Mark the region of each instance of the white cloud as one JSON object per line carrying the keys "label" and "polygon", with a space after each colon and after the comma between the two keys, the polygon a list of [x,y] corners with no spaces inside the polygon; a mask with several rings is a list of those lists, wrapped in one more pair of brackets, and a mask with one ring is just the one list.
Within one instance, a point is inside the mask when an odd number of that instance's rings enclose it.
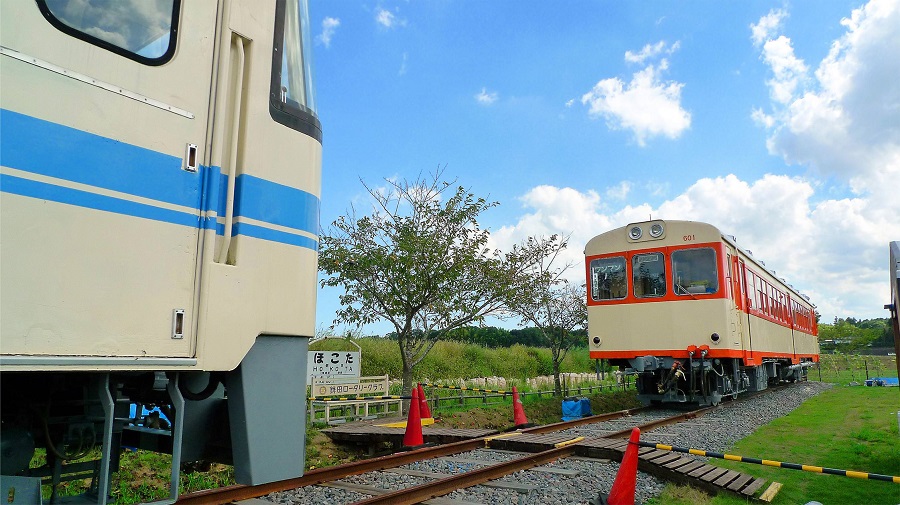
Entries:
{"label": "white cloud", "polygon": [[[887,267],[887,243],[900,237],[900,222],[875,202],[861,198],[816,200],[814,183],[806,179],[777,175],[767,175],[755,181],[744,181],[733,175],[701,179],[681,193],[655,207],[647,203],[610,207],[610,198],[603,200],[597,192],[544,186],[534,188],[521,198],[527,209],[514,225],[503,227],[492,235],[492,245],[505,250],[528,236],[547,236],[555,233],[572,235],[564,259],[579,265],[583,263],[583,246],[595,235],[632,222],[645,221],[651,217],[667,220],[685,219],[711,223],[727,234],[736,235],[739,244],[813,299],[827,323],[835,316],[867,318],[884,317],[882,306],[888,298]],[[577,267],[569,271],[570,281],[583,282],[584,270]]]}
{"label": "white cloud", "polygon": [[330,47],[331,40],[336,30],[340,25],[340,20],[337,18],[325,17],[322,22],[322,32],[316,37],[316,41],[322,44],[327,48]]}
{"label": "white cloud", "polygon": [[763,59],[769,66],[774,74],[773,78],[767,81],[772,99],[779,104],[787,104],[792,100],[798,87],[805,78],[808,70],[804,62],[795,56],[790,39],[782,35],[774,40],[767,40],[763,47]]}
{"label": "white cloud", "polygon": [[386,29],[391,29],[400,26],[406,26],[406,20],[399,18],[393,13],[383,8],[378,8],[375,14],[375,20],[377,24]]}
{"label": "white cloud", "polygon": [[871,0],[868,4],[852,11],[850,17],[840,21],[847,31],[833,42],[829,53],[819,64],[813,75],[794,54],[789,39],[770,30],[766,34],[762,57],[774,75],[768,82],[772,99],[772,113],[753,112],[754,119],[768,129],[767,147],[771,153],[782,157],[789,163],[807,165],[823,174],[847,182],[856,194],[878,202],[897,215],[900,210],[900,198],[896,197],[900,176],[900,78],[900,29],[900,0]]}
{"label": "white cloud", "polygon": [[788,16],[787,12],[781,9],[773,9],[766,15],[761,18],[757,24],[750,24],[752,34],[751,38],[755,45],[759,46],[765,41],[769,39],[774,32],[781,28],[782,21]]}
{"label": "white cloud", "polygon": [[608,198],[616,200],[625,200],[630,192],[632,188],[632,184],[628,181],[622,181],[617,185],[607,189],[605,193]]}
{"label": "white cloud", "polygon": [[483,105],[488,106],[496,102],[498,98],[498,92],[489,92],[483,87],[481,91],[474,96],[477,102]]}
{"label": "white cloud", "polygon": [[667,48],[667,45],[665,41],[661,41],[651,46],[650,44],[645,45],[639,53],[635,53],[631,51],[626,51],[625,56],[625,61],[629,62],[642,64],[646,60],[658,56],[663,53],[668,54],[672,54],[680,48],[680,41],[677,41],[672,45]]}
{"label": "white cloud", "polygon": [[650,65],[633,75],[632,80],[627,84],[616,77],[601,80],[587,93],[582,96],[581,103],[589,106],[589,116],[606,119],[607,128],[630,130],[634,135],[638,145],[644,146],[648,138],[661,135],[673,139],[678,138],[690,125],[692,115],[681,107],[681,91],[683,83],[662,80],[661,73],[668,68],[668,61],[664,59],[657,65]]}
{"label": "white cloud", "polygon": [[407,71],[408,53],[404,52],[402,56],[402,59],[400,68],[398,72],[398,75],[405,75]]}

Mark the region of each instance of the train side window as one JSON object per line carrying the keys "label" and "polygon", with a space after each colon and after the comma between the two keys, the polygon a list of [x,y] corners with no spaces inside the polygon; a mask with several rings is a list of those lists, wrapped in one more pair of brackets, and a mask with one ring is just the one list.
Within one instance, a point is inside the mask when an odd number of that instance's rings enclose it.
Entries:
{"label": "train side window", "polygon": [[654,253],[637,254],[632,257],[633,287],[635,296],[639,298],[658,297],[663,297],[666,293],[666,281],[665,260],[663,254],[658,252]]}
{"label": "train side window", "polygon": [[101,0],[36,0],[40,10],[49,22],[58,29],[70,35],[131,59],[147,65],[162,65],[171,59],[175,51],[175,46],[180,0],[144,0],[136,2]]}
{"label": "train side window", "polygon": [[321,142],[322,138],[321,125],[316,114],[312,57],[311,29],[309,19],[307,0],[279,0],[276,5],[276,12],[272,67],[269,102],[270,115],[276,121],[288,127],[310,136]]}
{"label": "train side window", "polygon": [[591,296],[594,301],[624,299],[627,295],[626,261],[624,257],[612,257],[592,260],[590,264],[591,280]]}
{"label": "train side window", "polygon": [[719,286],[716,251],[711,248],[700,248],[674,251],[671,256],[674,281],[674,290],[677,295],[706,294],[717,293]]}

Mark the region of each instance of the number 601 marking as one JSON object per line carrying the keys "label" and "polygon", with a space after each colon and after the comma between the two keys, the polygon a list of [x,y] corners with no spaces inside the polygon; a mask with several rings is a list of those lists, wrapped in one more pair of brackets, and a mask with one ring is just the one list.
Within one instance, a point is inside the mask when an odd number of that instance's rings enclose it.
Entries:
{"label": "number 601 marking", "polygon": [[683,237],[683,241],[687,242],[696,240],[695,239],[695,235],[694,234],[690,234],[688,235],[684,235]]}

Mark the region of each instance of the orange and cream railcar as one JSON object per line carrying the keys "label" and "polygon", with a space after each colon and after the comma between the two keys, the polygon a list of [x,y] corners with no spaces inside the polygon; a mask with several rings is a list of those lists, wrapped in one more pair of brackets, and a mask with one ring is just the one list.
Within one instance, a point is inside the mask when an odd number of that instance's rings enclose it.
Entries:
{"label": "orange and cream railcar", "polygon": [[707,223],[655,220],[628,225],[599,235],[590,240],[585,248],[586,264],[589,350],[592,359],[606,359],[628,374],[635,374],[640,399],[645,403],[678,402],[716,404],[724,397],[761,390],[782,380],[793,381],[805,378],[807,368],[820,359],[814,308],[808,299],[736,244],[735,240]]}

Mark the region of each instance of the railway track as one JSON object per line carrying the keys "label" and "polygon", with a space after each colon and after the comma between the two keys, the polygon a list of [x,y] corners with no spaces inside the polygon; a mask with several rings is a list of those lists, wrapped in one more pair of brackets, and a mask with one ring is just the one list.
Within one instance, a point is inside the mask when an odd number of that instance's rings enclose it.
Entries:
{"label": "railway track", "polygon": [[[829,385],[818,383],[799,383],[709,408],[687,412],[666,411],[657,409],[634,409],[530,428],[511,433],[498,433],[306,472],[303,477],[257,486],[235,486],[185,495],[177,502],[181,504],[223,504],[270,495],[266,499],[281,504],[320,503],[427,503],[433,505],[495,505],[526,503],[556,503],[548,495],[566,494],[565,503],[583,503],[595,498],[598,490],[609,489],[623,452],[632,427],[641,427],[641,441],[725,452],[728,446],[771,420],[786,414]],[[643,501],[659,493],[667,481],[691,485],[712,493],[727,490],[751,498],[764,488],[765,480],[710,465],[705,458],[642,447],[639,452],[637,492],[637,502]]]}
{"label": "railway track", "polygon": [[[661,411],[648,408],[639,408],[529,428],[512,433],[498,434],[404,452],[338,466],[308,471],[303,477],[257,486],[235,486],[185,495],[177,502],[184,505],[205,504],[223,504],[316,485],[324,485],[374,495],[355,502],[361,504],[408,504],[424,502],[435,497],[449,494],[455,490],[468,488],[558,460],[576,455],[576,443],[582,441],[584,437],[569,435],[568,430],[590,427],[592,432],[602,431],[601,439],[626,439],[635,425],[645,431],[695,418],[714,408],[685,412]],[[494,463],[476,458],[458,458],[492,445],[497,441],[528,435],[534,435],[561,434],[561,440],[555,447],[531,453],[506,452],[510,456],[506,461]],[[340,480],[381,471],[389,471],[417,479],[406,479],[418,483],[400,490],[388,491],[365,484],[333,484]],[[456,461],[464,461],[468,464],[457,466],[455,470],[466,469],[455,473],[424,472],[407,467],[431,460],[438,460],[450,456],[457,456]],[[529,486],[506,486],[518,493]]]}

